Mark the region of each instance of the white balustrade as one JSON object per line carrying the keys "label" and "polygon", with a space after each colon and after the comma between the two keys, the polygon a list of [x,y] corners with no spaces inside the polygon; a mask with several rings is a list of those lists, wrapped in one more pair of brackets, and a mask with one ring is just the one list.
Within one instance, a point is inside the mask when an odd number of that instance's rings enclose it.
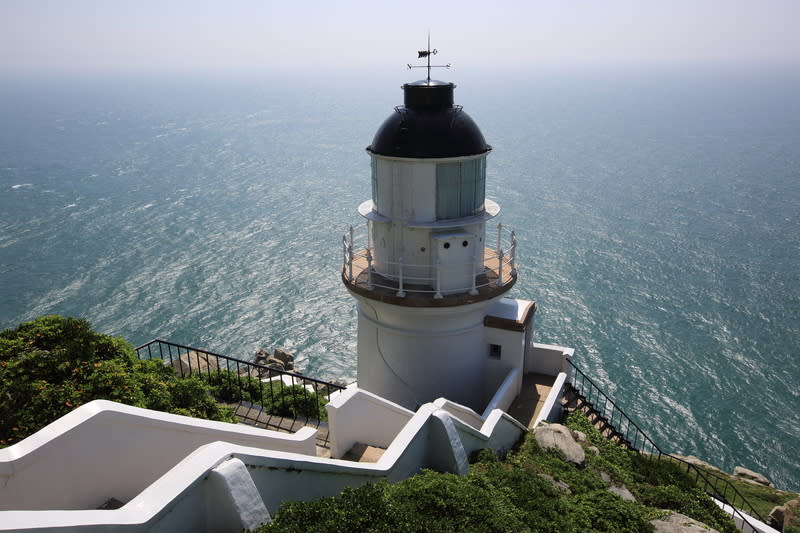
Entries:
{"label": "white balustrade", "polygon": [[[502,288],[515,280],[517,272],[515,261],[516,257],[517,239],[514,231],[506,231],[501,224],[497,224],[497,243],[494,249],[487,246],[482,255],[478,251],[463,265],[476,275],[471,276],[469,283],[461,287],[443,289],[444,283],[443,276],[447,276],[447,272],[459,266],[451,263],[443,265],[439,259],[434,264],[419,264],[407,263],[402,256],[396,261],[385,260],[377,262],[368,223],[366,233],[358,235],[352,225],[343,237],[343,276],[349,284],[368,290],[382,289],[393,291],[397,297],[404,298],[409,293],[427,293],[435,299],[445,298],[446,294],[465,293],[475,296],[484,287]],[[419,275],[427,271],[429,275]]]}

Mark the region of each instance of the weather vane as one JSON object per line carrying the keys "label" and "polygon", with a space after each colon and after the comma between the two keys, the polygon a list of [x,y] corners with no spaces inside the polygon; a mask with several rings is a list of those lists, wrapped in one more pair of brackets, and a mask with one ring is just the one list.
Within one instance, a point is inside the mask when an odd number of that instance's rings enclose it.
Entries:
{"label": "weather vane", "polygon": [[425,58],[427,59],[427,65],[415,65],[407,64],[409,69],[416,68],[427,68],[427,81],[429,84],[431,80],[430,73],[432,68],[450,68],[450,63],[443,65],[431,65],[430,60],[431,56],[436,54],[439,52],[435,49],[431,50],[430,43],[430,33],[428,33],[428,43],[427,50],[418,51],[418,59]]}

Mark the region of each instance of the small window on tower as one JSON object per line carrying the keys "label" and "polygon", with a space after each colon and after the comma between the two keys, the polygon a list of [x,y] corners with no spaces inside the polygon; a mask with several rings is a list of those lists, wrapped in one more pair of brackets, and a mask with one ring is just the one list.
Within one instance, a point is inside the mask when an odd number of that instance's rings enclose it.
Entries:
{"label": "small window on tower", "polygon": [[501,345],[494,344],[490,344],[489,347],[489,357],[493,359],[501,359]]}

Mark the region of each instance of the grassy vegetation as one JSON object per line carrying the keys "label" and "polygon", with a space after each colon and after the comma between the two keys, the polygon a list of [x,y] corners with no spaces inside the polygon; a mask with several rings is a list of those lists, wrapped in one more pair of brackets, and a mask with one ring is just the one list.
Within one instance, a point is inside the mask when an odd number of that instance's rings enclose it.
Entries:
{"label": "grassy vegetation", "polygon": [[227,370],[219,370],[200,375],[200,379],[209,384],[213,395],[222,402],[233,403],[244,401],[263,406],[266,411],[278,416],[298,418],[306,418],[323,421],[327,420],[327,412],[324,406],[327,402],[327,398],[323,395],[307,390],[301,385],[286,385],[278,380],[263,382],[258,378],[247,376],[241,376]]}
{"label": "grassy vegetation", "polygon": [[263,383],[258,379],[223,371],[197,377],[180,377],[160,360],[140,360],[131,345],[123,339],[94,332],[87,320],[51,315],[41,317],[0,332],[0,413],[0,447],[16,443],[79,406],[95,399],[105,399],[140,407],[207,419],[234,422],[233,411],[217,402],[248,401],[260,404],[262,397],[266,411],[281,416],[326,420],[325,396],[313,393],[298,385],[287,386],[280,382]]}
{"label": "grassy vegetation", "polygon": [[51,315],[20,324],[17,328],[0,331],[0,419],[0,447],[14,444],[77,407],[94,399],[106,399],[145,408],[208,419],[233,421],[231,411],[219,405],[210,394],[210,387],[196,378],[180,378],[160,361],[145,361],[138,359],[132,346],[122,339],[94,332],[87,320]]}
{"label": "grassy vegetation", "polygon": [[711,474],[727,479],[752,506],[762,517],[766,518],[775,506],[781,506],[793,499],[800,498],[800,494],[781,490],[748,482],[720,471],[701,468]]}
{"label": "grassy vegetation", "polygon": [[[600,449],[600,455],[588,454],[583,469],[564,460],[559,452],[540,448],[532,434],[528,434],[518,447],[501,460],[488,450],[483,450],[473,458],[470,474],[462,477],[428,471],[393,485],[384,482],[345,490],[340,496],[313,501],[287,503],[276,514],[273,522],[259,530],[265,532],[325,530],[360,532],[396,531],[413,532],[448,532],[465,531],[498,532],[639,532],[654,531],[650,520],[666,515],[671,510],[687,515],[724,533],[736,533],[735,525],[676,465],[624,450],[601,436],[581,414],[573,413],[567,421],[569,427],[587,433],[588,443]],[[638,501],[626,501],[607,490],[610,485],[626,486]]]}

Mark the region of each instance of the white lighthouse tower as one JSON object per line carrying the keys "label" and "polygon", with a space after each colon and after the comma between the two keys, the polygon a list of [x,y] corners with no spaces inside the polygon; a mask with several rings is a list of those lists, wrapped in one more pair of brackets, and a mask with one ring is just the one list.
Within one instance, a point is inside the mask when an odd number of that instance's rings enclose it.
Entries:
{"label": "white lighthouse tower", "polygon": [[[430,71],[427,79],[403,85],[404,101],[381,125],[367,150],[371,160],[371,198],[357,208],[366,221],[366,233],[359,235],[351,228],[344,240],[343,282],[358,302],[358,386],[411,409],[442,396],[480,411],[496,386],[490,376],[503,358],[511,366],[521,366],[532,329],[533,303],[523,307],[502,297],[516,282],[514,234],[491,222],[499,213],[499,205],[485,197],[486,161],[491,149],[475,122],[454,101],[454,84],[430,79]],[[522,333],[516,357],[502,353],[503,341],[493,341],[491,330],[498,327]]]}

